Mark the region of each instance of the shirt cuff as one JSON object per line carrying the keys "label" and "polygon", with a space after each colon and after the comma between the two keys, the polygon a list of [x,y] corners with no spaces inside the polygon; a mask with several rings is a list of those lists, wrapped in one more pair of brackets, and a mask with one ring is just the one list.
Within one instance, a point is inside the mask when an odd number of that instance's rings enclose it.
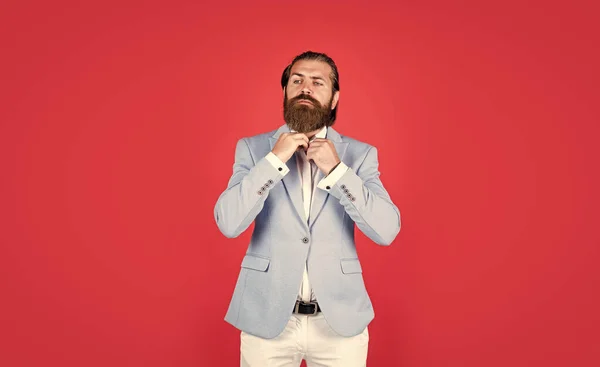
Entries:
{"label": "shirt cuff", "polygon": [[279,159],[273,152],[269,152],[265,157],[271,164],[273,167],[277,169],[282,176],[285,176],[289,171],[289,169],[286,164]]}
{"label": "shirt cuff", "polygon": [[331,189],[337,182],[346,172],[349,168],[341,161],[336,168],[329,173],[329,175],[322,179],[317,186],[319,188],[329,192]]}

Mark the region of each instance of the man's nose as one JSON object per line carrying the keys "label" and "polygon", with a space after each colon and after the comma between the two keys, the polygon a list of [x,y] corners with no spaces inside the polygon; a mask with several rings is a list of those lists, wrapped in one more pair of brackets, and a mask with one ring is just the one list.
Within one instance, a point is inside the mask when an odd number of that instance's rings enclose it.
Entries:
{"label": "man's nose", "polygon": [[312,94],[312,92],[307,83],[304,83],[301,90],[301,93],[306,94]]}

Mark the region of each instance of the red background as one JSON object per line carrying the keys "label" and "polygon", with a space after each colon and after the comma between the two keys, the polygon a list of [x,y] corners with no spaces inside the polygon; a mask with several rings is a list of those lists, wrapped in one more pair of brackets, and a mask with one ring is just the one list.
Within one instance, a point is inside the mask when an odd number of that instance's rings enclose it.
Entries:
{"label": "red background", "polygon": [[237,366],[240,333],[223,320],[250,232],[229,241],[217,231],[212,210],[232,171],[235,140],[277,128],[282,123],[280,74],[294,55],[308,49],[329,53],[339,65],[341,90],[337,130],[379,147],[381,178],[403,215],[403,230],[390,248],[378,247],[357,231],[358,247],[377,317],[371,325],[370,366],[600,366],[599,274],[598,67],[598,11],[589,4],[490,1],[370,3],[274,1],[250,4],[181,2],[53,2],[3,1],[0,13],[1,57],[0,134],[0,366]]}

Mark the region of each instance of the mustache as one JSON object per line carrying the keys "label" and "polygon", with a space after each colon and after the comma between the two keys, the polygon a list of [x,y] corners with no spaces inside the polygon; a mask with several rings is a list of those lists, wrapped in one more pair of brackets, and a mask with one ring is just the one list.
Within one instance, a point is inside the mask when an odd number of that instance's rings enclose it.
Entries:
{"label": "mustache", "polygon": [[312,105],[320,106],[320,104],[317,100],[312,97],[308,95],[300,95],[296,97],[295,97],[290,100],[291,103],[295,103],[301,100],[306,100],[312,103],[314,104]]}

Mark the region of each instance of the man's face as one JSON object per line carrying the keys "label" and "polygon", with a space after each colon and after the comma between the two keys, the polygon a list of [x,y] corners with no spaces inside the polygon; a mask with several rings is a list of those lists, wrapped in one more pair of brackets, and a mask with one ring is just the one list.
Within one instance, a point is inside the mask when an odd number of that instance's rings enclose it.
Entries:
{"label": "man's face", "polygon": [[330,76],[332,69],[327,63],[313,60],[299,60],[292,66],[288,83],[284,91],[284,119],[291,129],[304,133],[314,131],[320,129],[324,126],[329,126],[331,121],[330,116],[331,112],[337,104],[339,96],[339,92],[333,93]]}

